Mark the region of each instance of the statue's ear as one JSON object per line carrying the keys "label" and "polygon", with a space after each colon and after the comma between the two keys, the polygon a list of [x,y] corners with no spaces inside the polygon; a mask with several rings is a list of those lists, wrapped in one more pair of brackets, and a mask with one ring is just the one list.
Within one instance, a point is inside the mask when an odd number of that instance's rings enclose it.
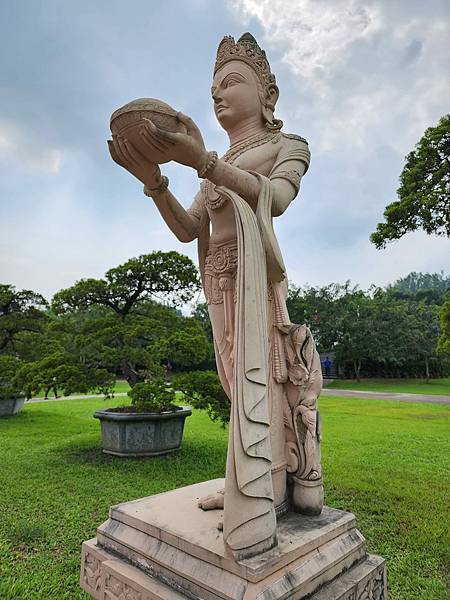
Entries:
{"label": "statue's ear", "polygon": [[266,89],[266,106],[272,110],[273,111],[278,100],[279,96],[279,89],[277,85],[275,84],[269,84],[269,85]]}

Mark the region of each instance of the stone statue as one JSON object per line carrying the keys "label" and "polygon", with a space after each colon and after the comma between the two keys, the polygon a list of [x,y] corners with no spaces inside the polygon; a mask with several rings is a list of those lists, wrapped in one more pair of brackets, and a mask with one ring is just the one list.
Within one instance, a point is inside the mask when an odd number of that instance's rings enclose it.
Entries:
{"label": "stone statue", "polygon": [[[219,45],[211,90],[216,117],[229,136],[230,148],[220,160],[216,153],[207,151],[200,131],[191,119],[179,112],[177,118],[184,132],[170,133],[146,119],[141,120],[139,149],[124,135],[116,135],[108,142],[112,159],[144,183],[144,192],[153,199],[167,225],[182,243],[198,239],[200,271],[212,325],[218,372],[223,386],[231,402],[231,415],[225,484],[224,490],[199,502],[202,509],[224,508],[223,533],[225,544],[237,560],[256,555],[276,545],[276,520],[290,508],[306,514],[318,514],[322,511],[323,491],[320,462],[320,421],[316,406],[322,383],[320,361],[310,332],[306,326],[291,324],[286,307],[287,278],[280,250],[272,226],[272,218],[282,215],[298,193],[301,179],[309,167],[310,154],[306,140],[299,136],[281,132],[283,122],[273,117],[279,91],[265,53],[247,32],[236,43],[232,37],[225,37]],[[186,211],[169,190],[168,181],[151,156],[161,156],[160,163],[172,160],[195,169],[203,181],[191,207]]]}

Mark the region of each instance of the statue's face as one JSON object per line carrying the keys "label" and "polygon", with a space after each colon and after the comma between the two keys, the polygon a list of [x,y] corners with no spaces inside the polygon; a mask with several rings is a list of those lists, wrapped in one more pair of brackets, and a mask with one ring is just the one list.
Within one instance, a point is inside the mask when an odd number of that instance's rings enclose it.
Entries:
{"label": "statue's face", "polygon": [[218,70],[214,77],[211,90],[214,103],[214,111],[219,122],[225,130],[229,130],[250,117],[254,116],[262,118],[260,92],[257,77],[252,68],[246,64],[240,61],[232,61],[225,64],[222,68]]}

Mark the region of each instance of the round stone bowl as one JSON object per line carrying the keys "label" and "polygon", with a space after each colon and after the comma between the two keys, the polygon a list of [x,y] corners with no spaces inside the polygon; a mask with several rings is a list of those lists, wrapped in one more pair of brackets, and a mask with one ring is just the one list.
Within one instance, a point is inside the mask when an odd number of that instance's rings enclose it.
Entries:
{"label": "round stone bowl", "polygon": [[149,119],[159,128],[168,132],[177,133],[177,132],[186,133],[186,128],[182,122],[177,119],[177,111],[161,100],[149,98],[141,98],[133,101],[115,111],[111,116],[110,125],[111,132],[115,135],[120,135],[127,139],[138,151],[152,162],[162,164],[170,161],[163,151],[151,148],[144,143],[139,131],[143,123],[143,119]]}

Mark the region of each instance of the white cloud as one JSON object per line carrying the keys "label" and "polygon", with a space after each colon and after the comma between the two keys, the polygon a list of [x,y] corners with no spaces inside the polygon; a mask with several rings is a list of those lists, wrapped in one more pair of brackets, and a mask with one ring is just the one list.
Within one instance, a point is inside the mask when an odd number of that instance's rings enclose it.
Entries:
{"label": "white cloud", "polygon": [[232,0],[233,7],[242,11],[244,17],[257,17],[265,32],[266,39],[273,45],[282,50],[282,58],[292,69],[295,73],[307,78],[315,79],[320,71],[327,71],[340,64],[351,44],[356,40],[370,37],[381,28],[381,12],[377,6],[372,4],[363,5],[359,0],[335,0],[331,3],[321,0]]}
{"label": "white cloud", "polygon": [[0,162],[12,163],[34,174],[57,174],[60,172],[63,156],[61,149],[49,147],[44,140],[37,138],[33,131],[27,130],[10,120],[0,120]]}
{"label": "white cloud", "polygon": [[447,62],[442,49],[450,44],[450,23],[424,6],[422,14],[417,15],[415,10],[401,10],[400,6],[379,1],[338,0],[230,0],[230,4],[247,22],[252,18],[258,21],[264,32],[264,39],[259,42],[270,50],[276,51],[295,77],[303,108],[298,108],[298,97],[283,102],[291,107],[291,118],[318,125],[314,131],[316,144],[322,152],[345,145],[361,152],[366,145],[388,144],[404,155],[419,138],[426,127],[435,124],[437,118],[447,111],[446,102],[450,96],[450,81]]}

